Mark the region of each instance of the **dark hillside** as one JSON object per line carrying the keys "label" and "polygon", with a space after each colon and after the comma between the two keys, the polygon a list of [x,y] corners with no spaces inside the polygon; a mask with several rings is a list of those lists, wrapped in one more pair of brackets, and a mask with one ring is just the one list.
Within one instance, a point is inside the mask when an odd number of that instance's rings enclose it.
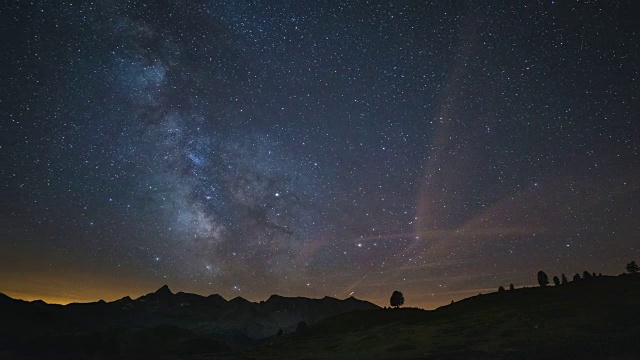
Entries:
{"label": "dark hillside", "polygon": [[352,312],[327,319],[310,328],[306,333],[287,336],[263,348],[271,358],[278,359],[302,357],[311,359],[335,356],[341,358],[364,358],[508,359],[575,358],[598,359],[638,359],[640,352],[640,305],[640,275],[626,275],[617,277],[599,277],[579,281],[556,287],[526,288],[475,296],[432,311],[413,309],[395,309]]}

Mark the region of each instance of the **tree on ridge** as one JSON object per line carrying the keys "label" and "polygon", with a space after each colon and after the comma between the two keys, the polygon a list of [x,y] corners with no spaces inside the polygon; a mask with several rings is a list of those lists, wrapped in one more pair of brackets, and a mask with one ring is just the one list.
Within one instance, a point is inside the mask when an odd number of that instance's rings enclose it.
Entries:
{"label": "tree on ridge", "polygon": [[390,305],[394,307],[398,308],[404,304],[404,299],[403,295],[399,290],[398,292],[397,290],[393,292],[391,297],[390,300]]}
{"label": "tree on ridge", "polygon": [[537,279],[540,286],[543,287],[547,286],[549,284],[549,280],[547,275],[545,272],[541,271],[539,271],[537,275]]}

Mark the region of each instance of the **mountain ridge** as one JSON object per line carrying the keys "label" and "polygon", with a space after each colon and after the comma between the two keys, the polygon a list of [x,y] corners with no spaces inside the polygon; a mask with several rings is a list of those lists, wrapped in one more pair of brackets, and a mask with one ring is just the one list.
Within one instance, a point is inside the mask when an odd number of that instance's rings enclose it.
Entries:
{"label": "mountain ridge", "polygon": [[188,297],[200,299],[200,300],[207,299],[214,301],[223,301],[228,303],[233,301],[244,302],[255,304],[265,303],[279,299],[287,299],[312,300],[319,301],[323,300],[328,301],[352,301],[352,299],[361,302],[365,302],[379,308],[379,306],[366,300],[359,299],[353,296],[342,299],[325,295],[321,298],[316,298],[301,296],[285,296],[277,294],[272,294],[265,300],[261,300],[253,301],[246,299],[241,296],[237,296],[228,300],[218,293],[213,293],[209,295],[203,295],[179,291],[174,294],[166,283],[156,290],[139,296],[135,299],[128,295],[115,300],[109,301],[101,299],[95,301],[81,302],[72,302],[64,304],[46,302],[40,299],[30,300],[30,301],[12,297],[0,291],[0,304],[4,301],[20,301],[30,303],[40,303],[52,306],[62,306],[104,303],[108,304],[134,302],[141,300],[154,299],[154,300],[173,297]]}
{"label": "mountain ridge", "polygon": [[[111,329],[140,329],[163,325],[177,326],[204,336],[218,336],[231,343],[241,337],[243,342],[255,341],[273,336],[280,330],[292,332],[300,322],[314,323],[328,317],[355,310],[379,309],[378,306],[367,301],[347,299],[342,300],[328,297],[317,299],[298,297],[289,297],[273,294],[266,301],[252,302],[239,296],[229,300],[216,293],[206,296],[183,292],[174,293],[166,284],[157,290],[133,299],[128,296],[109,302],[102,300],[86,303],[48,304],[41,300],[30,302],[12,298],[0,292],[0,310],[24,325],[19,332],[24,333],[55,330],[55,324],[62,322],[70,328],[84,331],[89,330],[105,331]],[[40,321],[45,317],[48,321]]]}

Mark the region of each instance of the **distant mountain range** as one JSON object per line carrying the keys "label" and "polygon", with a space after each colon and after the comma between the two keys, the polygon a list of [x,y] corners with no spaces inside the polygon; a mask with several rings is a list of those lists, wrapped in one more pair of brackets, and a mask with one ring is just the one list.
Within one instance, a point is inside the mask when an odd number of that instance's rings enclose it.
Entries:
{"label": "distant mountain range", "polygon": [[0,293],[0,316],[4,321],[12,324],[12,332],[20,334],[37,334],[53,332],[100,331],[111,329],[140,329],[163,325],[172,325],[200,335],[213,336],[232,342],[249,342],[275,336],[281,328],[284,333],[292,333],[300,322],[311,324],[332,316],[356,310],[379,309],[374,304],[351,297],[344,300],[327,297],[320,299],[313,299],[301,297],[285,297],[273,295],[267,300],[256,303],[237,297],[228,301],[216,294],[208,296],[179,292],[174,294],[166,284],[154,292],[133,300],[128,296],[112,302],[74,303],[66,305],[47,304],[40,300],[30,302],[13,299]]}

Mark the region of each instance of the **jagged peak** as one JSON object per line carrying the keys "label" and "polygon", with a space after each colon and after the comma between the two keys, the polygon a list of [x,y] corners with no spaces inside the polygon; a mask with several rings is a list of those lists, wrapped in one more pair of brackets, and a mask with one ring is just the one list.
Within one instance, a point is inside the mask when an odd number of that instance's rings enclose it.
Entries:
{"label": "jagged peak", "polygon": [[156,291],[155,290],[155,294],[169,294],[173,295],[173,294],[169,287],[165,284]]}
{"label": "jagged peak", "polygon": [[145,300],[154,299],[163,299],[172,297],[174,295],[171,291],[167,285],[164,285],[154,292],[144,295],[137,299],[138,300],[147,301]]}

